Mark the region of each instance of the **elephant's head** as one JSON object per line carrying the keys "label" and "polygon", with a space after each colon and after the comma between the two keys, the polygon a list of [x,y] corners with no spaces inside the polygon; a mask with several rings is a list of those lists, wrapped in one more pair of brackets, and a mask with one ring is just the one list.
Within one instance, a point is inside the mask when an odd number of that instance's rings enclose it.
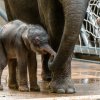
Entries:
{"label": "elephant's head", "polygon": [[48,42],[48,35],[46,31],[40,26],[34,25],[29,25],[28,27],[28,31],[25,33],[27,36],[28,43],[32,51],[39,52],[37,53],[43,54],[47,54],[48,53],[52,56],[56,55],[56,54],[52,48],[50,46]]}

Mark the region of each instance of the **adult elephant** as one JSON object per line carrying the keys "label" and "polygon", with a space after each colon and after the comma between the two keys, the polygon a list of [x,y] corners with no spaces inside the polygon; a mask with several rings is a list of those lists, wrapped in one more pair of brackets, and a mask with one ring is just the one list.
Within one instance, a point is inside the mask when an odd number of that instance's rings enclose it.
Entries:
{"label": "adult elephant", "polygon": [[[52,75],[52,79],[50,83],[50,88],[51,88],[53,92],[62,93],[74,93],[75,91],[75,89],[73,83],[71,79],[71,59],[72,59],[71,55],[72,55],[75,44],[78,39],[78,36],[80,32],[81,25],[83,21],[86,10],[89,0],[18,0],[3,0],[5,1],[6,9],[8,16],[9,21],[17,18],[22,20],[28,23],[40,24],[44,26],[48,33],[50,37],[50,43],[53,49],[57,52],[57,56],[52,60],[54,61],[49,61],[49,67],[51,71]],[[47,54],[43,59],[42,61],[43,63],[42,68],[43,66],[43,79],[48,79],[50,78],[45,76],[50,76],[46,73],[49,73],[48,66],[47,67],[48,63],[47,64],[48,58],[49,58]]]}

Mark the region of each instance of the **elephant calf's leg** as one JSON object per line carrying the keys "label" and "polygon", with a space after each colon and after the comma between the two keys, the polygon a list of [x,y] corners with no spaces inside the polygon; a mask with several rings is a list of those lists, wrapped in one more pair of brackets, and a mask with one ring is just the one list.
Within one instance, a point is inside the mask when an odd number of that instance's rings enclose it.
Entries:
{"label": "elephant calf's leg", "polygon": [[18,79],[18,83],[19,89],[18,87],[19,91],[20,91],[24,92],[29,91],[28,85],[27,80],[28,82],[27,77],[27,54],[26,50],[24,50],[20,45],[20,49],[19,47],[16,53],[17,53],[16,56],[17,54],[17,59],[18,67],[17,65],[18,70],[17,74],[18,72],[18,78],[17,81]]}
{"label": "elephant calf's leg", "polygon": [[[19,91],[20,91],[24,92],[29,91],[27,80],[27,63],[20,61],[22,62],[18,61],[19,65],[18,63],[18,81]],[[20,60],[22,60],[21,58]],[[23,57],[23,59],[24,59],[24,58]]]}
{"label": "elephant calf's leg", "polygon": [[37,65],[36,54],[32,52],[30,52],[28,56],[28,65],[29,75],[30,87],[30,91],[40,91],[40,89],[37,83]]}
{"label": "elephant calf's leg", "polygon": [[1,78],[3,70],[6,66],[7,64],[7,59],[5,53],[3,49],[3,47],[1,43],[1,40],[0,43],[0,90],[3,90],[3,86],[1,84]]}
{"label": "elephant calf's leg", "polygon": [[0,60],[0,90],[3,90],[3,86],[1,84],[1,78],[3,70],[6,66],[7,65],[7,61],[4,56],[4,59],[3,56]]}
{"label": "elephant calf's leg", "polygon": [[48,67],[49,54],[45,54],[47,55],[42,55],[42,75],[41,75],[43,80],[46,81],[51,81],[51,73]]}
{"label": "elephant calf's leg", "polygon": [[16,69],[17,63],[16,59],[12,59],[8,60],[8,65],[9,73],[9,77],[8,84],[9,88],[13,89],[17,89],[18,87],[16,76]]}

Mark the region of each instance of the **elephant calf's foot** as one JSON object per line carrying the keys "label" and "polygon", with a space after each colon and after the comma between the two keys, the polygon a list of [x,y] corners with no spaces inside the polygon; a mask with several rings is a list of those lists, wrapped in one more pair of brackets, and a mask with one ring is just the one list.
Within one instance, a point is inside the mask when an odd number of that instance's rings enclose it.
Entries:
{"label": "elephant calf's foot", "polygon": [[28,86],[26,85],[20,85],[18,89],[19,91],[24,92],[28,92],[29,90]]}
{"label": "elephant calf's foot", "polygon": [[8,82],[8,86],[10,89],[14,89],[14,90],[18,89],[18,85],[17,81],[13,78],[14,79],[9,79]]}
{"label": "elephant calf's foot", "polygon": [[74,85],[70,77],[65,77],[67,78],[59,78],[55,80],[53,80],[50,82],[50,86],[51,92],[58,93],[66,93],[70,94],[75,93],[75,90]]}
{"label": "elephant calf's foot", "polygon": [[0,86],[0,90],[3,90],[3,86],[1,84]]}
{"label": "elephant calf's foot", "polygon": [[46,73],[42,72],[42,76],[41,74],[43,81],[51,81],[51,73],[49,72],[50,73]]}
{"label": "elephant calf's foot", "polygon": [[30,91],[38,91],[36,92],[40,91],[40,87],[37,85],[32,85],[34,86],[30,86]]}
{"label": "elephant calf's foot", "polygon": [[10,84],[7,86],[11,89],[15,89],[14,90],[18,89],[18,85],[16,84]]}

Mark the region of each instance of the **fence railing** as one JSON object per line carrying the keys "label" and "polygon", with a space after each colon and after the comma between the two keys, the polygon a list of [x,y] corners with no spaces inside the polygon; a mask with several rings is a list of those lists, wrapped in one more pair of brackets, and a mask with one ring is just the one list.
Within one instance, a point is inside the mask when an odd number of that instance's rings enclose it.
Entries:
{"label": "fence railing", "polygon": [[82,25],[81,31],[79,37],[79,44],[76,45],[74,51],[76,53],[88,54],[99,55],[100,57],[100,0],[90,0],[89,5],[87,9],[86,15],[84,21]]}

